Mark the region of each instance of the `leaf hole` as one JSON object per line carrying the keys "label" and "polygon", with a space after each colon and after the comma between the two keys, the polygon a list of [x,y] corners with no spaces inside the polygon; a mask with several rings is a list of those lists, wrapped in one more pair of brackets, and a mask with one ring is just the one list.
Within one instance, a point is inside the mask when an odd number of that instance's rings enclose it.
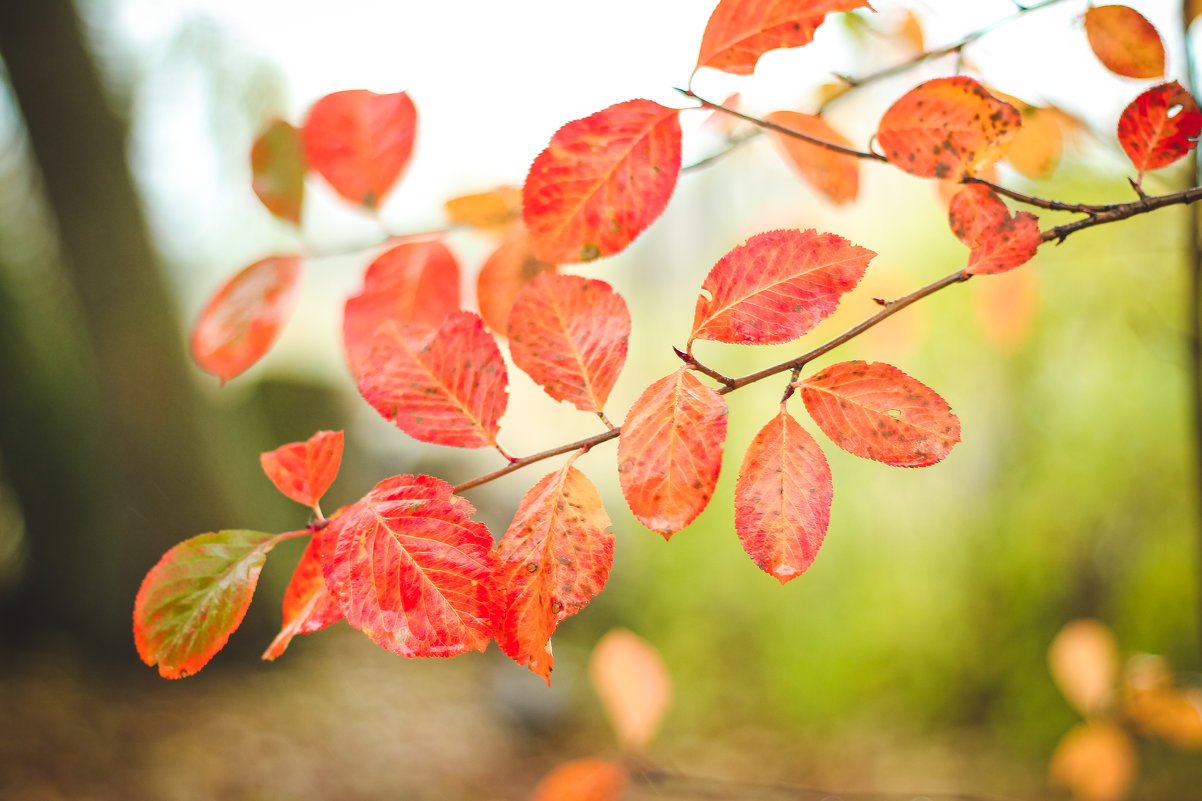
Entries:
{"label": "leaf hole", "polygon": [[701,297],[708,303],[713,302],[713,296],[711,291],[704,287],[699,291],[700,298]]}
{"label": "leaf hole", "polygon": [[1184,110],[1184,106],[1181,104],[1176,104],[1168,108],[1166,113],[1166,117],[1170,119],[1176,116]]}

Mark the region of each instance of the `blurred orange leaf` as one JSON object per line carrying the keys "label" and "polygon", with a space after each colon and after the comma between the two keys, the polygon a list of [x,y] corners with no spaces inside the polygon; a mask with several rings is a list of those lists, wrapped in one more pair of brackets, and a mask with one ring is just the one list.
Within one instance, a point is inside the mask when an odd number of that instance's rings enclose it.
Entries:
{"label": "blurred orange leaf", "polygon": [[1165,50],[1157,29],[1139,12],[1126,5],[1107,5],[1091,7],[1084,16],[1084,26],[1091,49],[1105,67],[1116,74],[1127,77],[1144,79],[1161,77],[1164,73],[1165,63]]}
{"label": "blurred orange leaf", "polygon": [[1049,109],[1024,104],[1019,106],[1023,124],[1014,137],[1007,142],[1004,148],[1004,158],[1013,168],[1026,177],[1035,180],[1046,178],[1052,174],[1059,161],[1063,147],[1063,121]]}
{"label": "blurred orange leaf", "polygon": [[600,698],[623,751],[641,752],[656,734],[672,697],[672,682],[666,666],[656,649],[642,638],[625,629],[614,629],[605,634],[596,645],[590,658],[589,673],[592,685]]}
{"label": "blurred orange leaf", "polygon": [[[769,138],[785,160],[800,177],[835,204],[841,204],[855,199],[858,193],[859,163],[856,157],[845,155],[795,137],[769,130]],[[821,140],[851,148],[851,142],[835,130],[822,117],[789,111],[778,111],[767,115],[767,121]]]}
{"label": "blurred orange leaf", "polygon": [[1094,619],[1077,619],[1066,624],[1055,637],[1048,651],[1048,664],[1053,680],[1071,706],[1084,716],[1090,717],[1106,710],[1112,702],[1117,683],[1118,667],[1118,650],[1114,635],[1107,626]]}
{"label": "blurred orange leaf", "polygon": [[1129,734],[1114,724],[1102,722],[1091,722],[1076,726],[1063,737],[1053,753],[1049,769],[1049,780],[1053,785],[1068,788],[1077,801],[1119,801],[1128,795],[1135,780],[1137,768],[1137,754],[1135,744]]}
{"label": "blurred orange leaf", "polygon": [[1129,662],[1124,690],[1124,709],[1130,719],[1142,733],[1158,736],[1180,749],[1202,749],[1202,690],[1195,687],[1179,689],[1165,659],[1160,657],[1143,656],[1134,658]]}
{"label": "blurred orange leaf", "polygon": [[535,278],[544,272],[557,272],[557,266],[540,260],[534,255],[532,242],[524,223],[519,219],[509,227],[500,245],[485,261],[477,277],[477,304],[481,315],[491,330],[498,335],[507,335],[509,314],[520,291]]}
{"label": "blurred orange leaf", "polygon": [[531,796],[531,801],[618,801],[623,797],[628,777],[625,767],[616,762],[593,758],[565,762],[555,767],[539,782]]}
{"label": "blurred orange leaf", "polygon": [[303,204],[307,166],[299,130],[286,121],[278,119],[270,123],[254,142],[251,149],[252,189],[263,204],[273,215],[296,224],[300,223]]}
{"label": "blurred orange leaf", "polygon": [[500,228],[520,218],[522,207],[521,192],[520,188],[509,186],[502,186],[487,192],[465,195],[445,201],[444,208],[452,223],[485,230]]}

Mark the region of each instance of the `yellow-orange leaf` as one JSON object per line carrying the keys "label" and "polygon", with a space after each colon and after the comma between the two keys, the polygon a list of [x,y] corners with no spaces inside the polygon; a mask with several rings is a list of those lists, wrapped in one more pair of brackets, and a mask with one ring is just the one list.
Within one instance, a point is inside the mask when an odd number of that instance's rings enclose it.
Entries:
{"label": "yellow-orange leaf", "polygon": [[1130,735],[1112,723],[1093,722],[1076,726],[1064,736],[1054,751],[1049,769],[1049,780],[1053,785],[1068,788],[1077,801],[1120,801],[1128,795],[1135,779],[1137,764],[1137,751]]}
{"label": "yellow-orange leaf", "polygon": [[1063,627],[1051,644],[1048,654],[1048,662],[1051,675],[1064,696],[1079,713],[1088,717],[1104,711],[1112,702],[1117,683],[1118,661],[1117,643],[1110,629],[1098,621],[1090,619],[1079,619],[1070,622]]}
{"label": "yellow-orange leaf", "polygon": [[1107,5],[1091,7],[1084,16],[1084,26],[1091,49],[1106,68],[1121,76],[1144,79],[1161,77],[1164,73],[1165,63],[1165,50],[1158,31],[1144,16],[1134,9],[1124,5]]}
{"label": "yellow-orange leaf", "polygon": [[[841,204],[855,199],[858,193],[859,159],[769,129],[769,137],[784,159],[800,177],[835,204]],[[824,141],[850,148],[851,142],[836,131],[821,117],[789,111],[778,111],[767,115],[767,121]]]}
{"label": "yellow-orange leaf", "polygon": [[1054,171],[1059,161],[1063,147],[1063,132],[1061,119],[1049,109],[1024,105],[1021,109],[1022,125],[1016,135],[1007,142],[1004,148],[1004,158],[1013,168],[1026,177],[1037,180],[1049,177]]}
{"label": "yellow-orange leaf", "polygon": [[477,304],[481,315],[491,330],[498,335],[506,335],[508,330],[508,319],[515,300],[522,288],[543,272],[557,272],[556,266],[538,259],[533,253],[533,246],[528,232],[523,222],[519,219],[510,226],[498,248],[487,258],[477,277]]}
{"label": "yellow-orange leaf", "polygon": [[620,801],[624,796],[628,776],[626,768],[618,762],[593,758],[587,758],[562,763],[550,771],[537,785],[529,801]]}
{"label": "yellow-orange leaf", "polygon": [[602,637],[593,650],[589,666],[590,680],[602,702],[621,748],[625,751],[641,751],[651,742],[671,701],[672,685],[670,676],[661,656],[651,644],[626,629],[614,629]]}
{"label": "yellow-orange leaf", "polygon": [[503,186],[487,192],[465,195],[450,199],[444,203],[444,208],[452,223],[485,230],[501,228],[520,218],[522,205],[520,188],[511,186]]}

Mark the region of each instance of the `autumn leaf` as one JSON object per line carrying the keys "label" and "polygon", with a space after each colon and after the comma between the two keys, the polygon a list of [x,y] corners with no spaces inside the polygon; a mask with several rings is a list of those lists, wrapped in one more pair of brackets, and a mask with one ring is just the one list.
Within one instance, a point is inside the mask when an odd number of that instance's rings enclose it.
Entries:
{"label": "autumn leaf", "polygon": [[498,545],[504,613],[497,639],[503,653],[549,681],[553,663],[550,639],[560,621],[584,608],[605,584],[612,563],[614,536],[607,530],[612,524],[602,505],[601,497],[592,482],[569,463],[559,470],[543,477],[523,498],[512,523]]}
{"label": "autumn leaf", "polygon": [[678,111],[647,100],[637,99],[617,104],[561,128],[532,164],[523,189],[523,213],[538,259],[556,264],[588,261],[620,252],[662,213],[675,187],[681,160],[681,133]]}
{"label": "autumn leaf", "polygon": [[482,230],[492,230],[502,228],[520,219],[521,215],[521,189],[511,186],[502,186],[490,191],[459,196],[444,202],[444,208],[450,221],[457,225],[463,225]]}
{"label": "autumn leaf", "polygon": [[232,632],[241,624],[250,603],[266,556],[278,539],[273,535],[249,530],[226,530],[200,535],[181,542],[168,551],[145,577],[136,596],[133,620],[135,644],[140,657],[149,667],[157,664],[160,675],[166,678],[181,678],[196,673],[224,646]]}
{"label": "autumn leaf", "polygon": [[[805,181],[829,200],[837,205],[854,200],[858,193],[859,163],[856,157],[845,155],[809,142],[768,129],[769,138],[791,168]],[[766,117],[767,121],[827,142],[851,148],[851,142],[829,125],[822,117],[789,111],[775,111]]]}
{"label": "autumn leaf", "polygon": [[584,758],[561,763],[547,773],[534,789],[529,801],[621,801],[625,796],[625,789],[629,778],[627,770],[621,763],[597,758]]}
{"label": "autumn leaf", "polygon": [[888,160],[900,169],[919,177],[956,178],[965,173],[973,174],[1002,157],[1004,143],[1021,127],[1021,116],[1017,109],[993,96],[974,79],[963,76],[931,79],[909,91],[885,112],[878,127],[877,140]]}
{"label": "autumn leaf", "polygon": [[805,406],[817,424],[835,444],[852,454],[896,466],[911,467],[929,466],[943,459],[960,439],[960,424],[945,400],[928,387],[890,364],[850,361],[836,364],[798,383]]}
{"label": "autumn leaf", "polygon": [[373,348],[364,363],[358,389],[372,407],[411,436],[426,442],[470,448],[495,446],[499,420],[506,408],[508,395],[506,367],[495,340],[484,328],[483,320],[475,313],[460,311],[448,316],[436,333],[423,346],[413,332],[389,320],[376,334]]}
{"label": "autumn leaf", "polygon": [[483,650],[490,640],[500,613],[492,580],[496,564],[492,537],[484,525],[469,519],[476,509],[464,499],[453,495],[451,485],[432,477],[405,475],[383,480],[357,503],[347,508],[321,532],[324,576],[348,622],[381,646],[405,656],[450,656],[470,650]]}
{"label": "autumn leaf", "polygon": [[346,90],[327,95],[313,104],[302,127],[304,149],[310,166],[324,178],[339,195],[352,203],[374,210],[399,178],[411,155],[416,127],[416,110],[407,93],[379,94],[365,90]]}
{"label": "autumn leaf", "polygon": [[687,525],[704,509],[713,493],[720,469],[727,422],[727,407],[719,393],[704,384],[689,370],[682,368],[650,385],[630,408],[621,432],[618,447],[619,479],[623,494],[632,512],[644,525],[667,538]]}
{"label": "autumn leaf", "polygon": [[705,339],[744,344],[776,344],[790,341],[802,335],[835,310],[842,295],[856,286],[875,252],[854,245],[838,235],[788,229],[757,234],[722,258],[707,275],[696,303],[693,328],[688,340]]}
{"label": "autumn leaf", "polygon": [[260,455],[261,466],[270,480],[284,495],[306,506],[315,506],[337,475],[343,450],[343,431],[318,431],[307,441],[288,444]]}
{"label": "autumn leaf", "polygon": [[816,30],[825,20],[827,14],[863,7],[872,8],[866,0],[720,0],[710,17],[704,31],[696,68],[708,67],[739,75],[751,75],[761,55],[770,50],[802,46],[812,42]]}
{"label": "autumn leaf", "polygon": [[1043,241],[1037,217],[1029,212],[1018,212],[1013,216],[1008,216],[995,227],[987,232],[981,242],[972,249],[965,271],[965,275],[995,274],[1013,269],[1032,259]]}
{"label": "autumn leaf", "polygon": [[1174,80],[1151,88],[1141,94],[1125,108],[1119,119],[1117,131],[1120,144],[1142,177],[1145,172],[1171,164],[1188,154],[1196,145],[1199,134],[1202,130],[1202,113],[1193,97]]}
{"label": "autumn leaf", "polygon": [[1114,636],[1108,627],[1096,620],[1078,619],[1067,623],[1056,636],[1049,648],[1048,663],[1053,680],[1073,708],[1086,717],[1104,712],[1112,703],[1118,678],[1118,650]]}
{"label": "autumn leaf", "polygon": [[509,345],[514,364],[524,371],[555,400],[570,402],[582,411],[600,414],[625,362],[630,326],[630,316],[624,300],[606,282],[582,277],[547,273],[539,276],[520,292],[509,317]]}
{"label": "autumn leaf", "polygon": [[320,540],[315,536],[308,545],[296,567],[284,595],[282,607],[282,628],[262,656],[263,660],[273,660],[283,654],[294,636],[316,632],[344,618],[337,600],[329,591],[323,575]]}
{"label": "autumn leaf", "polygon": [[343,336],[348,362],[355,376],[360,377],[372,347],[374,335],[385,321],[390,320],[410,326],[417,336],[427,336],[435,331],[449,315],[460,308],[460,269],[455,257],[440,240],[403,243],[380,254],[365,271],[363,290],[346,300],[343,323]]}
{"label": "autumn leaf", "polygon": [[1140,733],[1160,737],[1178,749],[1187,750],[1202,749],[1202,689],[1195,687],[1180,687],[1167,662],[1162,656],[1140,655],[1129,660],[1124,683],[1123,713]]}
{"label": "autumn leaf", "polygon": [[297,256],[267,258],[250,265],[226,281],[208,303],[199,318],[191,338],[192,356],[202,368],[218,377],[223,383],[243,372],[260,359],[275,342],[283,326],[294,309],[302,263]]}
{"label": "autumn leaf", "polygon": [[1139,12],[1125,5],[1092,6],[1084,15],[1084,26],[1090,47],[1105,67],[1113,73],[1126,77],[1145,79],[1161,77],[1164,73],[1165,61],[1165,49],[1156,28]]}
{"label": "autumn leaf", "polygon": [[307,164],[299,131],[287,121],[276,119],[255,140],[251,148],[252,189],[266,208],[275,216],[295,224],[300,224],[303,205]]}
{"label": "autumn leaf", "polygon": [[477,277],[477,304],[481,315],[491,330],[499,335],[507,335],[509,315],[518,294],[528,283],[544,272],[557,272],[556,266],[540,260],[534,256],[532,242],[524,223],[519,219],[508,228],[500,245],[485,261]]}
{"label": "autumn leaf", "polygon": [[812,564],[823,541],[829,522],[833,488],[830,468],[818,444],[782,406],[780,412],[755,435],[744,457],[735,489],[735,527],[745,551],[760,568],[783,584],[799,576]]}
{"label": "autumn leaf", "polygon": [[1049,780],[1052,785],[1068,788],[1078,801],[1119,801],[1127,797],[1134,782],[1137,770],[1137,751],[1130,735],[1113,723],[1097,721],[1078,725],[1066,734],[1054,751],[1049,769]]}
{"label": "autumn leaf", "polygon": [[1004,158],[1014,169],[1024,176],[1033,180],[1049,178],[1054,172],[1062,153],[1064,136],[1063,121],[1056,109],[1023,104],[1020,109],[1022,123],[1019,130],[1004,146]]}
{"label": "autumn leaf", "polygon": [[672,680],[663,659],[655,648],[644,639],[625,629],[618,628],[607,632],[596,644],[589,659],[589,674],[590,680],[602,703],[621,749],[626,753],[644,751],[657,732],[672,699]]}
{"label": "autumn leaf", "polygon": [[948,208],[949,225],[954,235],[964,244],[971,248],[975,247],[989,237],[989,233],[1005,221],[1009,216],[1009,211],[1005,204],[994,191],[981,184],[969,184],[964,186],[952,197]]}

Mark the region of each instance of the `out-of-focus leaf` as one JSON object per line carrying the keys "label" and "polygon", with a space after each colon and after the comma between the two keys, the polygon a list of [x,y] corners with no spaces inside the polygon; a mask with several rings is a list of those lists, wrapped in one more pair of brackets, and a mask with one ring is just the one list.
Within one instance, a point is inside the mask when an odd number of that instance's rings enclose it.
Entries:
{"label": "out-of-focus leaf", "polygon": [[1142,655],[1129,660],[1124,688],[1124,712],[1141,733],[1160,737],[1175,747],[1184,750],[1202,750],[1202,690],[1197,687],[1179,687],[1166,661],[1161,657]]}
{"label": "out-of-focus leaf", "polygon": [[191,338],[192,356],[202,368],[218,377],[223,383],[245,371],[262,357],[275,342],[283,326],[294,309],[302,263],[297,256],[266,258],[247,267],[225,282],[205,307],[198,320]]}
{"label": "out-of-focus leaf", "polygon": [[560,264],[589,261],[620,252],[662,213],[676,185],[681,159],[681,131],[678,111],[647,100],[637,99],[613,105],[586,118],[570,122],[557,131],[546,148],[534,160],[523,188],[523,215],[534,244],[535,255],[543,261]]}
{"label": "out-of-focus leaf", "polygon": [[486,260],[477,277],[477,303],[481,315],[491,330],[498,335],[507,335],[509,315],[519,292],[535,278],[545,272],[557,272],[557,266],[540,260],[534,256],[532,242],[523,222],[519,219],[510,226],[498,248]]}
{"label": "out-of-focus leaf", "polygon": [[251,149],[252,189],[263,204],[273,215],[299,225],[302,213],[307,165],[299,130],[286,121],[278,119],[272,122],[254,142]]}
{"label": "out-of-focus leaf", "polygon": [[1149,88],[1126,107],[1119,119],[1117,133],[1120,144],[1141,175],[1150,170],[1166,166],[1180,159],[1196,146],[1198,136],[1202,129],[1202,113],[1193,97],[1175,81]]}
{"label": "out-of-focus leaf", "polygon": [[[859,163],[856,157],[845,155],[795,137],[769,130],[769,138],[785,160],[800,177],[834,204],[841,204],[854,200],[858,193]],[[776,111],[767,116],[767,121],[827,142],[851,148],[851,142],[830,126],[822,117],[789,111]]]}
{"label": "out-of-focus leaf", "polygon": [[288,444],[260,455],[261,466],[270,480],[284,495],[306,506],[315,506],[336,477],[342,456],[344,439],[342,431],[318,431],[307,441]]}
{"label": "out-of-focus leaf", "polygon": [[1133,8],[1123,5],[1107,5],[1089,7],[1084,16],[1084,26],[1091,49],[1106,68],[1116,74],[1126,77],[1145,79],[1161,77],[1164,73],[1165,63],[1165,50],[1157,29],[1141,14]]}
{"label": "out-of-focus leaf", "polygon": [[553,768],[538,784],[530,797],[530,801],[622,801],[629,776],[626,768],[619,762],[595,758],[585,758],[562,763]]}
{"label": "out-of-focus leaf", "polygon": [[1128,796],[1137,772],[1137,754],[1135,744],[1127,733],[1112,723],[1104,722],[1091,722],[1076,726],[1064,736],[1054,751],[1049,769],[1049,779],[1052,785],[1068,788],[1077,801],[1120,801]]}
{"label": "out-of-focus leaf", "polygon": [[451,222],[455,224],[464,225],[483,230],[491,230],[501,228],[521,218],[521,189],[511,186],[502,186],[490,191],[461,196],[445,201],[444,208]]}
{"label": "out-of-focus leaf", "polygon": [[268,660],[273,660],[283,654],[295,635],[317,632],[344,617],[335,597],[329,591],[323,575],[320,540],[315,536],[310,542],[295,569],[284,595],[282,607],[282,628],[261,658]]}
{"label": "out-of-focus leaf", "polygon": [[1014,169],[1027,178],[1038,180],[1050,177],[1055,170],[1063,150],[1063,118],[1052,109],[1023,104],[1019,106],[1022,122],[1020,129],[1004,146],[1004,158]]}
{"label": "out-of-focus leaf", "polygon": [[1023,343],[1030,334],[1040,301],[1037,282],[1033,271],[1016,270],[995,277],[986,284],[979,284],[974,287],[974,304],[978,321],[987,340],[999,349],[1006,350],[1012,349]]}
{"label": "out-of-focus leaf", "polygon": [[1088,717],[1101,713],[1109,707],[1113,700],[1118,678],[1118,653],[1116,641],[1110,629],[1098,621],[1090,619],[1079,619],[1070,622],[1063,627],[1051,644],[1048,654],[1049,669],[1056,684],[1072,707],[1084,716]]}
{"label": "out-of-focus leaf", "polygon": [[612,629],[599,640],[590,657],[589,674],[591,682],[601,700],[621,749],[627,752],[639,752],[645,749],[657,732],[672,699],[672,681],[662,657],[650,643],[625,629]]}

